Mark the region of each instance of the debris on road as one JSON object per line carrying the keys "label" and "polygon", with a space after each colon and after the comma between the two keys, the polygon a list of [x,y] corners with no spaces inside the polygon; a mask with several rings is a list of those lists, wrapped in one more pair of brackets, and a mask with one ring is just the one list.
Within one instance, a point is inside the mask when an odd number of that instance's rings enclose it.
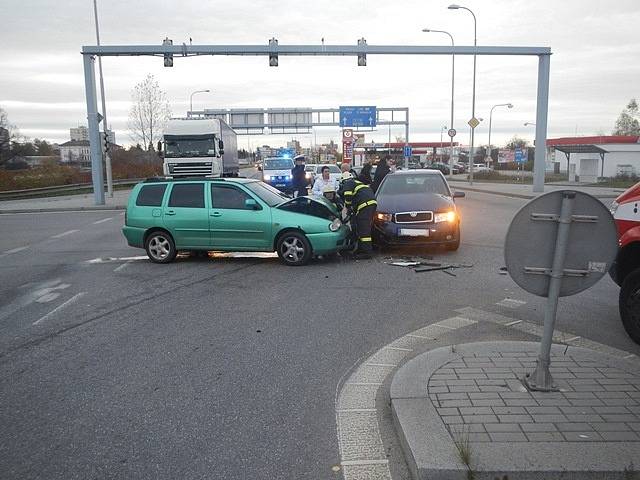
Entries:
{"label": "debris on road", "polygon": [[450,264],[436,264],[428,266],[425,266],[421,268],[415,268],[414,272],[418,273],[436,271],[442,271],[453,276],[457,276],[450,271],[451,269],[466,268],[472,268],[474,264],[452,263]]}
{"label": "debris on road", "polygon": [[508,271],[506,266],[502,266],[504,267],[500,267],[498,273],[501,275],[507,275],[508,273]]}

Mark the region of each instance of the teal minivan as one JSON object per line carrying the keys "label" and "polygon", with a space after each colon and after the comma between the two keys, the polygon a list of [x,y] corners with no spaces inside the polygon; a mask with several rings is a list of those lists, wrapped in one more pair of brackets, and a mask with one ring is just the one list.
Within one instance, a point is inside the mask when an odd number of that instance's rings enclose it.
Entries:
{"label": "teal minivan", "polygon": [[291,199],[272,187],[258,180],[242,178],[197,178],[177,179],[155,178],[137,184],[130,195],[125,215],[124,235],[131,246],[145,249],[150,260],[157,263],[168,263],[174,260],[179,251],[276,251],[283,263],[294,266],[306,264],[313,256],[334,254],[347,246],[348,229],[341,221],[335,205],[322,197],[300,197]]}

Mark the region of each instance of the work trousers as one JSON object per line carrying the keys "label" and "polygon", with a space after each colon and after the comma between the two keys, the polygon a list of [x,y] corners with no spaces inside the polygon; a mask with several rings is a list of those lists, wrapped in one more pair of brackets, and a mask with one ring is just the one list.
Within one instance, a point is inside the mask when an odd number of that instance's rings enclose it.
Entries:
{"label": "work trousers", "polygon": [[357,213],[355,218],[357,239],[358,239],[358,244],[357,251],[367,253],[371,253],[373,249],[372,244],[372,238],[371,234],[374,215],[376,210],[376,205],[371,205],[364,208]]}

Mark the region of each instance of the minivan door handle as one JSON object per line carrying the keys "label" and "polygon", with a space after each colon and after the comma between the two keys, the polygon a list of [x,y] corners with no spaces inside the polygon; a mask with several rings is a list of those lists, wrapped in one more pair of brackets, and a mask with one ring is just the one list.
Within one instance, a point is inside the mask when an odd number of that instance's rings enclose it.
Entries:
{"label": "minivan door handle", "polygon": [[211,215],[209,216],[215,217],[219,217],[223,214],[220,212],[213,212],[209,214]]}
{"label": "minivan door handle", "polygon": [[173,210],[169,210],[165,212],[165,215],[170,215],[168,216],[174,215],[177,213]]}

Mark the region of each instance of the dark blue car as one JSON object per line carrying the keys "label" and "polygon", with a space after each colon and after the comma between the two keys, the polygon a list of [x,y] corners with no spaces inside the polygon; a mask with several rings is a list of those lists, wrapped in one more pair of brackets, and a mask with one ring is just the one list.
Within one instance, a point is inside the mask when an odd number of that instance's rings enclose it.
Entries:
{"label": "dark blue car", "polygon": [[373,236],[376,243],[382,246],[391,245],[430,245],[437,244],[446,246],[449,250],[457,250],[460,242],[460,219],[453,199],[466,196],[461,192],[452,193],[446,180],[440,171],[423,169],[400,171],[387,175],[379,187],[376,197],[378,205],[374,221]]}

